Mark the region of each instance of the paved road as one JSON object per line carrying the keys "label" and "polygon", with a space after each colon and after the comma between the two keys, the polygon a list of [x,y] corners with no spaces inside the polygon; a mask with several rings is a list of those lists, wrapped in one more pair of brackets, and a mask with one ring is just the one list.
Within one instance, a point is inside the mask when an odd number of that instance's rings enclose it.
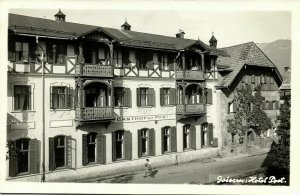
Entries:
{"label": "paved road", "polygon": [[267,158],[267,153],[260,153],[253,155],[241,155],[232,157],[211,159],[202,161],[195,161],[188,163],[178,165],[174,165],[166,167],[162,167],[155,169],[151,175],[152,176],[144,177],[144,172],[141,171],[137,172],[111,176],[82,181],[80,182],[88,182],[111,183],[147,183],[170,184],[200,184],[207,183],[215,181],[218,176],[227,177],[227,176],[231,177],[255,171],[263,167],[266,167],[270,162],[269,158]]}

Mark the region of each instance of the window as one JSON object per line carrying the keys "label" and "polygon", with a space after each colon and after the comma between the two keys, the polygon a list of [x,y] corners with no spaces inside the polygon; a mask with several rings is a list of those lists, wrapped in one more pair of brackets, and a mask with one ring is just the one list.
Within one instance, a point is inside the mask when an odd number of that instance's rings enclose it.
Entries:
{"label": "window", "polygon": [[162,154],[169,152],[176,152],[177,150],[177,140],[176,127],[171,127],[167,126],[162,128],[161,131]]}
{"label": "window", "polygon": [[158,60],[159,66],[161,70],[174,70],[174,60],[171,55],[162,54],[158,54]]}
{"label": "window", "polygon": [[51,102],[50,104],[52,109],[59,109],[72,108],[72,97],[71,88],[68,88],[64,86],[56,86],[51,88]]}
{"label": "window", "polygon": [[31,88],[30,86],[22,85],[15,85],[14,88],[14,109],[17,110],[30,110],[31,108]]}
{"label": "window", "polygon": [[120,67],[118,68],[122,67],[123,64],[122,59],[122,51],[119,49],[115,49],[113,55],[113,56],[115,67]]}
{"label": "window", "polygon": [[41,142],[36,139],[34,139],[22,138],[15,141],[8,141],[9,151],[9,177],[13,177],[19,174],[25,174],[29,173],[33,174],[41,172],[40,171],[40,155],[39,157],[40,151],[40,143]]}
{"label": "window", "polygon": [[212,104],[212,89],[210,89],[206,88],[205,91],[206,104]]}
{"label": "window", "polygon": [[91,85],[85,87],[85,106],[88,107],[104,107],[108,106],[108,93],[107,88],[104,84],[100,84],[100,85],[97,83],[93,84],[89,84]]}
{"label": "window", "polygon": [[161,105],[170,105],[170,88],[161,88]]}
{"label": "window", "polygon": [[251,83],[255,84],[256,77],[254,76],[256,75],[252,75],[251,78]]}
{"label": "window", "polygon": [[146,156],[154,156],[155,154],[155,134],[154,129],[140,129],[142,130],[138,130],[138,155],[139,157]]}
{"label": "window", "polygon": [[270,84],[274,85],[274,80],[271,76],[270,79]]}
{"label": "window", "polygon": [[261,84],[265,84],[265,76],[261,75],[260,80]]}
{"label": "window", "polygon": [[29,172],[29,139],[20,139],[16,141],[17,157],[17,173]]}
{"label": "window", "polygon": [[88,163],[91,163],[96,161],[96,138],[97,134],[95,133],[91,133],[87,135],[87,148],[88,146],[87,151],[88,156],[87,160],[88,158]]}
{"label": "window", "polygon": [[106,155],[105,146],[105,135],[92,132],[92,133],[82,135],[82,165],[85,166],[92,163],[97,163],[102,164],[106,162],[106,160],[105,153]]}
{"label": "window", "polygon": [[163,138],[163,153],[170,152],[170,128],[168,127],[163,128],[163,132],[162,130],[163,136],[162,136]]}
{"label": "window", "polygon": [[112,149],[113,153],[112,158],[113,156],[113,161],[117,160],[122,159],[130,160],[132,157],[131,152],[132,154],[132,149],[131,132],[129,131],[119,130],[112,133]]}
{"label": "window", "polygon": [[188,149],[190,145],[190,125],[184,125],[183,128],[183,149]]}
{"label": "window", "polygon": [[228,104],[228,113],[232,113],[236,112],[236,104],[233,102],[229,103]]}
{"label": "window", "polygon": [[201,146],[204,147],[211,146],[213,141],[213,124],[211,123],[203,123],[201,126]]}
{"label": "window", "polygon": [[55,166],[56,168],[63,167],[66,165],[66,143],[65,136],[59,136],[54,139],[54,145],[55,161]]}
{"label": "window", "polygon": [[127,49],[128,50],[123,50],[122,53],[122,58],[123,66],[129,66],[130,61],[129,54],[129,50]]}
{"label": "window", "polygon": [[180,86],[179,85],[177,92],[177,104],[183,104],[183,88]]}
{"label": "window", "polygon": [[137,88],[137,106],[155,106],[155,93],[154,88]]}
{"label": "window", "polygon": [[137,67],[141,69],[153,69],[153,53],[152,53],[148,51],[143,51],[139,50],[137,51],[136,52],[136,57],[137,63]]}
{"label": "window", "polygon": [[114,98],[115,96],[114,101],[115,101],[114,104],[116,106],[122,107],[123,106],[127,107],[131,107],[131,92],[130,88],[127,88],[117,87],[115,88],[114,89]]}
{"label": "window", "polygon": [[15,53],[16,61],[20,61],[27,62],[29,61],[29,43],[21,42],[15,42]]}
{"label": "window", "polygon": [[65,64],[66,62],[67,48],[67,44],[63,42],[56,43],[52,43],[48,42],[46,46],[47,54],[46,52],[47,58],[47,62],[51,64]]}

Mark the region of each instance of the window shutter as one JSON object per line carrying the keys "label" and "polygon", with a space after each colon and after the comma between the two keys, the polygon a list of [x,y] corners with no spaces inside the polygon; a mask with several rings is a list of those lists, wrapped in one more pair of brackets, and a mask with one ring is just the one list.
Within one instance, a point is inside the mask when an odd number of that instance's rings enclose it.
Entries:
{"label": "window shutter", "polygon": [[140,92],[140,88],[137,88],[137,97],[136,95],[137,99],[137,106],[141,106]]}
{"label": "window shutter", "polygon": [[170,131],[171,129],[171,150],[172,152],[176,152],[177,150],[177,140],[176,131],[176,127],[174,126],[175,127],[171,127]]}
{"label": "window shutter", "polygon": [[67,102],[68,108],[74,108],[74,88],[72,87],[68,88],[70,87],[67,88],[68,94],[67,93],[68,99],[67,97],[68,104]]}
{"label": "window shutter", "polygon": [[56,166],[55,168],[55,158],[54,143],[54,139],[51,137],[49,137],[49,170],[51,171],[55,170]]}
{"label": "window shutter", "polygon": [[272,110],[273,108],[273,102],[271,101],[269,101],[269,110]]}
{"label": "window shutter", "polygon": [[196,150],[196,129],[195,125],[191,125],[190,130],[190,137],[189,135],[190,141],[190,148]]}
{"label": "window shutter", "polygon": [[53,105],[54,107],[53,102],[53,87],[50,87],[50,109],[53,109]]}
{"label": "window shutter", "polygon": [[116,139],[115,132],[112,132],[112,161],[116,161]]}
{"label": "window shutter", "polygon": [[149,131],[148,138],[148,142],[149,146],[148,144],[149,152],[149,156],[155,156],[155,132],[154,128],[152,128],[147,131]]}
{"label": "window shutter", "polygon": [[163,155],[164,153],[164,128],[162,128],[161,131],[161,149]]}
{"label": "window shutter", "polygon": [[9,176],[12,177],[16,176],[17,172],[16,167],[17,169],[17,157],[15,141],[8,141],[9,149]]}
{"label": "window shutter", "polygon": [[208,132],[208,137],[209,145],[212,146],[213,144],[213,123],[209,123],[208,126],[208,130],[207,134]]}
{"label": "window shutter", "polygon": [[275,103],[275,109],[279,109],[279,102],[277,100]]}
{"label": "window shutter", "polygon": [[72,140],[71,136],[66,136],[66,148],[67,146],[66,150],[67,152],[66,151],[67,155],[66,153],[67,157],[67,168],[70,168],[68,169],[72,168]]}
{"label": "window shutter", "polygon": [[206,94],[207,96],[207,100],[206,104],[212,104],[212,89],[205,89],[207,90]]}
{"label": "window shutter", "polygon": [[97,137],[97,163],[101,164],[105,164],[106,160],[106,139],[105,135],[101,134],[98,134]]}
{"label": "window shutter", "polygon": [[149,88],[148,91],[149,89],[148,93],[149,91],[148,96],[148,105],[151,106],[155,107],[155,92],[154,88]]}
{"label": "window shutter", "polygon": [[88,149],[87,140],[87,136],[88,135],[84,134],[82,136],[82,165],[85,166],[88,164]]}
{"label": "window shutter", "polygon": [[31,139],[29,142],[30,159],[30,173],[32,174],[39,173],[40,171],[40,142],[36,139]]}
{"label": "window shutter", "polygon": [[138,157],[140,158],[142,155],[142,142],[141,135],[142,131],[140,130],[138,130]]}
{"label": "window shutter", "polygon": [[163,106],[164,106],[164,101],[163,92],[163,88],[160,88],[160,105]]}
{"label": "window shutter", "polygon": [[76,87],[74,91],[74,108],[77,108],[78,106],[79,101],[78,100],[78,88]]}
{"label": "window shutter", "polygon": [[170,105],[176,105],[176,89],[175,88],[171,88],[170,91]]}
{"label": "window shutter", "polygon": [[125,106],[127,107],[131,107],[131,92],[130,88],[125,88],[124,91],[125,91],[124,98]]}
{"label": "window shutter", "polygon": [[15,41],[14,41],[10,39],[9,38],[8,45],[8,60],[11,61],[15,61]]}
{"label": "window shutter", "polygon": [[124,135],[125,141],[125,159],[127,160],[131,160],[132,158],[132,142],[131,138],[132,136],[130,131],[125,131]]}

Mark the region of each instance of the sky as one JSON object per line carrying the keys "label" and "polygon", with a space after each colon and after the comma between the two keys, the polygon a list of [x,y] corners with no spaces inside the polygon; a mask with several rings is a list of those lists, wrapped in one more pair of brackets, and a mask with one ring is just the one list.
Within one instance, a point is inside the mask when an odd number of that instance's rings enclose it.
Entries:
{"label": "sky", "polygon": [[[186,33],[184,38],[195,39],[199,39],[207,44],[213,32],[218,41],[218,47],[224,47],[252,41],[257,43],[270,42],[280,39],[291,39],[291,13],[287,11],[208,11],[186,10],[121,10],[81,9],[61,9],[66,16],[66,21],[78,23],[95,25],[104,27],[119,28],[123,24],[126,17],[128,22],[132,27],[133,31],[145,32],[170,36],[174,36],[181,29]],[[54,15],[58,12],[58,9],[10,9],[10,13],[25,15],[50,19],[54,19]]]}

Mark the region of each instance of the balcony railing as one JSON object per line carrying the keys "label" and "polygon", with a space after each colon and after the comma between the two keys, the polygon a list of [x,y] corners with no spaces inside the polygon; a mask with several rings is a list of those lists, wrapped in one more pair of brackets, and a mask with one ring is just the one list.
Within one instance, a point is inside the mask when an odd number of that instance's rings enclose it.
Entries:
{"label": "balcony railing", "polygon": [[186,105],[177,105],[176,108],[176,113],[179,114],[200,114],[205,112],[205,108],[204,104],[188,104]]}
{"label": "balcony railing", "polygon": [[178,70],[180,71],[176,71],[176,79],[191,80],[203,80],[205,79],[203,71],[199,70]]}
{"label": "balcony railing", "polygon": [[76,119],[80,121],[87,121],[94,120],[92,121],[99,120],[110,120],[114,119],[114,112],[113,107],[85,107],[83,108],[77,108],[76,111]]}
{"label": "balcony railing", "polygon": [[80,65],[76,65],[76,72],[75,70],[76,75],[86,76],[97,77],[113,77],[113,70],[112,66],[106,65],[94,65],[82,64],[80,68]]}

